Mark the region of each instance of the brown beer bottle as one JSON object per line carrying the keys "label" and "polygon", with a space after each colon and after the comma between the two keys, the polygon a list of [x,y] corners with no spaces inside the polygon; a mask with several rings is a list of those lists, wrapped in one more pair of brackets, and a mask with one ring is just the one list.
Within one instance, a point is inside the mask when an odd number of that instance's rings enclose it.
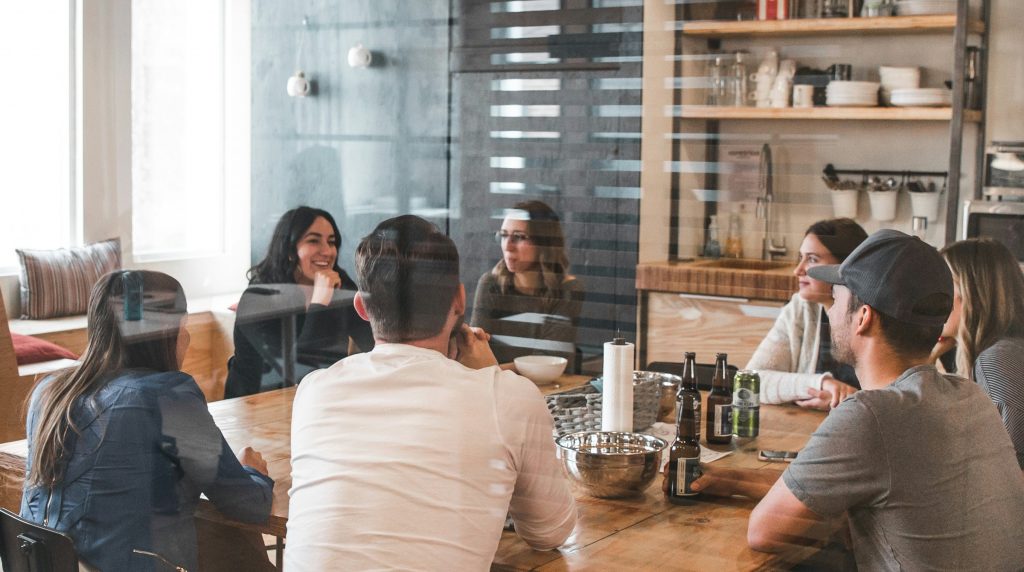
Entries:
{"label": "brown beer bottle", "polygon": [[712,388],[707,398],[706,411],[706,428],[705,437],[708,445],[725,445],[730,443],[732,439],[732,423],[731,416],[732,390],[727,371],[727,353],[717,353]]}
{"label": "brown beer bottle", "polygon": [[701,475],[700,464],[700,448],[701,398],[697,387],[695,373],[695,353],[686,352],[683,374],[677,398],[677,436],[669,450],[669,501],[675,504],[689,504],[697,494],[690,487],[691,483]]}

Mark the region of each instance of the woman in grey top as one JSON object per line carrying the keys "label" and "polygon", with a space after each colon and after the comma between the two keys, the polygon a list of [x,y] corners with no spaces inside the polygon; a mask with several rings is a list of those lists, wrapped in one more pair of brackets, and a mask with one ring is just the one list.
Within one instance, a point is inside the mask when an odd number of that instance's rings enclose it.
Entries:
{"label": "woman in grey top", "polygon": [[937,356],[956,346],[957,373],[975,381],[986,391],[996,406],[1014,445],[1019,466],[1024,469],[1024,353],[1024,276],[1016,258],[1003,244],[991,239],[970,239],[955,243],[941,250],[954,277],[954,307],[932,356]]}
{"label": "woman in grey top", "polygon": [[559,217],[546,203],[535,200],[518,203],[509,211],[495,237],[501,246],[503,256],[492,269],[481,277],[476,288],[471,325],[482,328],[491,334],[491,347],[500,363],[507,363],[520,356],[534,354],[558,355],[567,358],[571,364],[575,355],[576,330],[583,298],[583,290],[581,282],[569,273],[569,264]]}

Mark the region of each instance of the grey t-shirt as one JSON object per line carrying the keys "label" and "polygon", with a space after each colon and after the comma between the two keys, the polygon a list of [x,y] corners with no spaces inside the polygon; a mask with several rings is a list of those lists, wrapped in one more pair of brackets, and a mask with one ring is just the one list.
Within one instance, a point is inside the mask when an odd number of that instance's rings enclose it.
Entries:
{"label": "grey t-shirt", "polygon": [[830,413],[782,477],[791,492],[809,509],[822,516],[838,516],[847,510],[858,568],[865,570],[1021,570],[1024,566],[1024,477],[1018,467],[1013,447],[991,400],[976,384],[952,375],[941,375],[933,366],[919,366],[909,370],[887,388],[859,391]]}

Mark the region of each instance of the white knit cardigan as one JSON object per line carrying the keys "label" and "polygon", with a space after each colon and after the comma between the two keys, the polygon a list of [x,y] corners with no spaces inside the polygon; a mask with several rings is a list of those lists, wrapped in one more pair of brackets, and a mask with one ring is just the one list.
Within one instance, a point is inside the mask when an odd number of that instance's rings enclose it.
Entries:
{"label": "white knit cardigan", "polygon": [[820,323],[821,305],[803,300],[798,294],[794,294],[781,312],[767,336],[761,342],[745,368],[759,371],[761,381],[760,399],[762,403],[782,403],[809,398],[808,388],[820,389],[824,374],[815,373],[820,343]]}

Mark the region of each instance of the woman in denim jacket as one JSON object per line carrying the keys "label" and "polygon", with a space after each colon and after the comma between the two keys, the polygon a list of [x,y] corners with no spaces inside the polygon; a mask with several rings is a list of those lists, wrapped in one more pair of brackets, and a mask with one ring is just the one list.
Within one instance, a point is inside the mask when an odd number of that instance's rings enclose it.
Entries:
{"label": "woman in denim jacket", "polygon": [[[202,492],[228,517],[250,523],[265,522],[271,509],[273,482],[266,474],[266,464],[258,453],[247,447],[237,459],[210,415],[203,394],[190,376],[178,371],[190,340],[185,326],[186,306],[180,283],[163,273],[141,272],[113,272],[100,279],[90,297],[88,317],[89,344],[78,366],[42,382],[31,396],[27,425],[29,452],[25,487],[20,516],[71,535],[82,563],[103,570],[197,570],[197,540],[193,514]],[[131,285],[141,286],[145,296],[133,296]]]}

